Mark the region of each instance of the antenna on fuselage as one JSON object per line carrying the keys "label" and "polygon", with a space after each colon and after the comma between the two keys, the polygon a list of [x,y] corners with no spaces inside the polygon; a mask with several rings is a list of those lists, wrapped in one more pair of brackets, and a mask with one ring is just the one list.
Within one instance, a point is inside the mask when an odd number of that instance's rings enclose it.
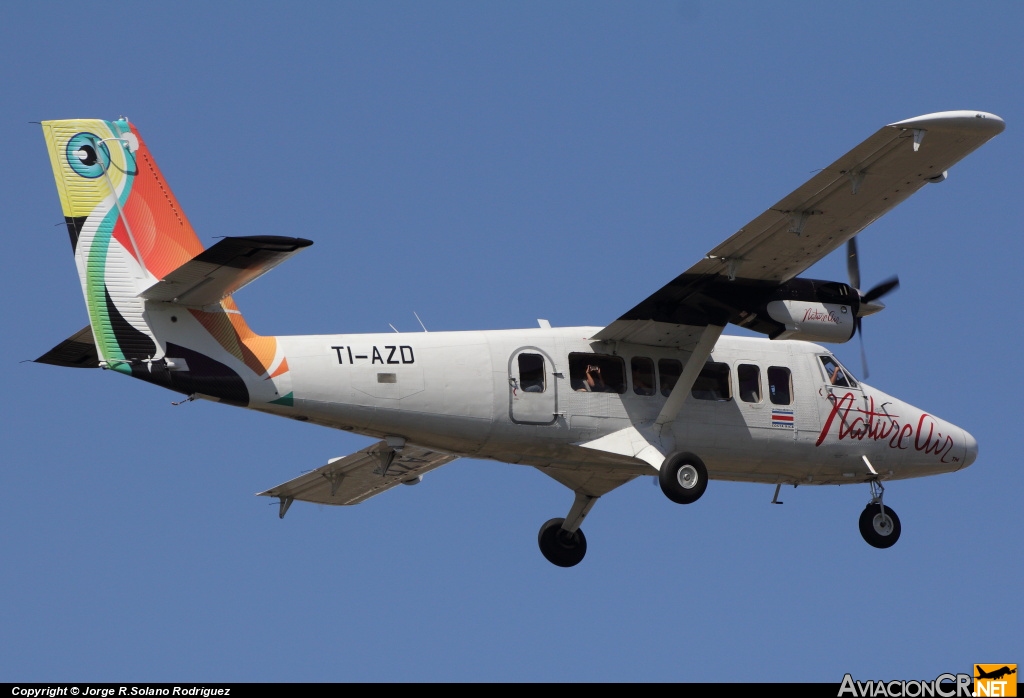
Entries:
{"label": "antenna on fuselage", "polygon": [[419,323],[423,329],[424,332],[428,332],[428,331],[424,324],[418,315],[414,310],[413,313]]}

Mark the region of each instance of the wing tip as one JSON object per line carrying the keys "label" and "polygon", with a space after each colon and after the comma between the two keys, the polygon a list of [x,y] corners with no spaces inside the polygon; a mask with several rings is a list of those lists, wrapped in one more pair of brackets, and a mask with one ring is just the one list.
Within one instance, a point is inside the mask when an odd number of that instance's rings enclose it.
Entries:
{"label": "wing tip", "polygon": [[968,130],[986,132],[994,136],[1002,132],[1005,128],[1005,121],[1000,117],[991,113],[973,110],[959,110],[926,114],[897,122],[887,125],[893,128],[907,129],[912,128],[944,130]]}

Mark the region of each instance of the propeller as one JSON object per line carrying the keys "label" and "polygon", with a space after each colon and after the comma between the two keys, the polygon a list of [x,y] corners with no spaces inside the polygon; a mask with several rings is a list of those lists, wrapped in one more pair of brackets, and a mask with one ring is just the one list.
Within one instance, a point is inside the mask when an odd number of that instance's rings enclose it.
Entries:
{"label": "propeller", "polygon": [[880,311],[886,306],[879,300],[899,287],[899,280],[896,275],[878,284],[865,293],[860,292],[861,279],[856,241],[855,237],[847,241],[847,268],[850,285],[856,290],[860,298],[859,308],[855,319],[855,334],[859,335],[862,367],[862,377],[866,379],[868,375],[868,370],[861,323],[862,318]]}

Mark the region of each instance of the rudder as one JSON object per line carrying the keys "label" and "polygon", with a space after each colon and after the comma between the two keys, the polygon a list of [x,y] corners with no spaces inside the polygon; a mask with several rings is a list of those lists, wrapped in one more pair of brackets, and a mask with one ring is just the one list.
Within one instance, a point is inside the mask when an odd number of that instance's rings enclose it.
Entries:
{"label": "rudder", "polygon": [[44,121],[42,125],[67,227],[72,244],[99,357],[114,369],[130,374],[129,362],[154,357],[157,344],[144,318],[144,304],[137,294],[204,249],[136,129],[125,118],[115,121],[93,120]]}
{"label": "rudder", "polygon": [[311,243],[306,239],[265,236],[226,238],[206,252],[135,127],[123,118],[115,121],[93,120],[45,121],[42,127],[87,306],[95,348],[94,353],[80,332],[40,358],[40,362],[79,366],[98,365],[187,394],[196,394],[240,405],[291,405],[289,367],[276,338],[257,335],[247,324],[229,294]]}

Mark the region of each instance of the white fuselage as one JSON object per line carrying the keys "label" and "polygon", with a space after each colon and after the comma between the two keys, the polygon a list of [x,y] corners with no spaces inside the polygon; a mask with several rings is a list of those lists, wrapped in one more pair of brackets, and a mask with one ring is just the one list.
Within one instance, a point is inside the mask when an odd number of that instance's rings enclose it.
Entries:
{"label": "white fuselage", "polygon": [[[375,437],[398,437],[422,446],[459,455],[539,466],[606,468],[642,475],[657,475],[657,468],[630,453],[593,447],[595,440],[631,428],[652,428],[667,399],[658,386],[642,389],[631,373],[634,357],[643,365],[658,366],[658,381],[664,380],[661,368],[676,359],[684,364],[688,354],[673,349],[589,340],[600,328],[578,327],[495,331],[277,337],[290,365],[289,385],[276,384],[279,395],[291,390],[295,403],[288,408],[253,400],[253,408]],[[869,481],[873,469],[884,479],[908,478],[958,470],[974,461],[978,445],[966,431],[866,385],[832,386],[819,358],[830,352],[808,342],[722,336],[708,361],[728,365],[728,394],[702,399],[689,394],[675,419],[661,430],[670,449],[698,454],[706,464],[711,478],[771,483],[836,484]],[[624,366],[622,392],[584,391],[570,370],[570,353],[621,357]],[[543,364],[542,392],[528,392],[518,356],[524,353]],[[789,387],[769,385],[770,377],[789,376]],[[756,373],[756,391],[749,383]]]}

